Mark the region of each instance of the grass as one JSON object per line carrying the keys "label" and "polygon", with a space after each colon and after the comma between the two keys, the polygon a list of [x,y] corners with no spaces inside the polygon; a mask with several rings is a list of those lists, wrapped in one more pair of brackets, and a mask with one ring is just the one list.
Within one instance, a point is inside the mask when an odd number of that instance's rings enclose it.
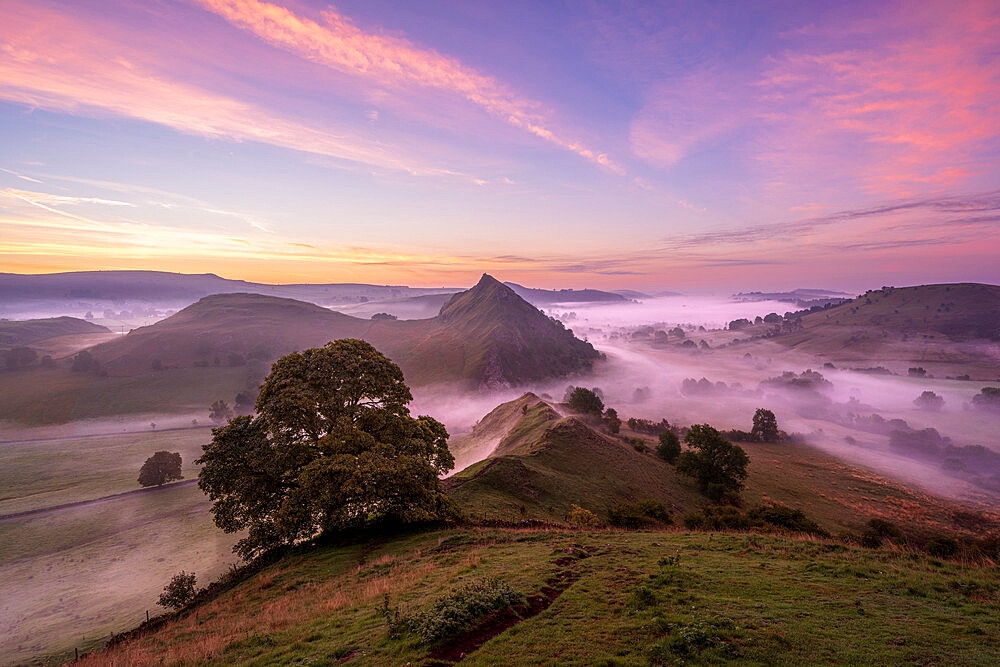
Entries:
{"label": "grass", "polygon": [[[88,649],[102,644],[111,633],[131,628],[145,618],[145,610],[157,614],[156,597],[171,576],[182,569],[196,572],[202,586],[218,576],[237,558],[230,551],[237,537],[224,534],[214,526],[207,498],[195,487],[167,489],[43,515],[0,522],[0,654],[3,664],[54,654],[52,662],[72,655],[73,648]],[[14,443],[0,446],[0,487],[3,491],[0,513],[5,514],[101,497],[137,488],[138,469],[147,456],[160,448],[183,453],[185,478],[196,477],[195,459],[210,436],[208,428],[86,437]]]}
{"label": "grass", "polygon": [[35,369],[6,372],[0,385],[0,421],[26,425],[39,425],[147,414],[186,413],[207,414],[208,405],[220,398],[232,404],[235,394],[243,388],[248,370],[243,367],[201,368],[189,367],[150,372],[140,376],[116,377],[99,377],[88,374],[73,373],[66,369]]}
{"label": "grass", "polygon": [[156,597],[173,574],[183,569],[196,572],[201,586],[208,583],[238,559],[230,552],[236,537],[224,534],[214,526],[205,496],[195,487],[183,487],[58,513],[0,523],[0,652],[5,662],[24,662],[45,654],[53,656],[52,663],[71,655],[74,647],[85,649],[102,644],[111,632],[121,632],[144,620],[146,610],[157,615]]}
{"label": "grass", "polygon": [[184,613],[160,630],[85,659],[84,664],[127,665],[188,663],[257,665],[348,662],[352,664],[422,664],[430,650],[413,637],[390,639],[380,607],[385,594],[406,613],[427,610],[447,592],[487,577],[496,577],[531,599],[562,575],[569,584],[543,611],[494,636],[464,660],[471,665],[534,664],[587,664],[632,665],[719,662],[733,659],[752,664],[835,662],[859,665],[946,661],[955,664],[995,664],[1000,658],[999,582],[996,569],[948,562],[900,552],[862,550],[826,540],[744,534],[486,529],[467,528],[379,539],[363,544],[302,549],[227,592]]}
{"label": "grass", "polygon": [[202,454],[202,446],[211,439],[211,428],[207,427],[195,429],[56,439],[0,445],[0,514],[9,514],[67,503],[93,499],[140,488],[137,482],[138,472],[144,461],[156,451],[181,452],[185,479],[197,477],[197,468],[193,462]]}

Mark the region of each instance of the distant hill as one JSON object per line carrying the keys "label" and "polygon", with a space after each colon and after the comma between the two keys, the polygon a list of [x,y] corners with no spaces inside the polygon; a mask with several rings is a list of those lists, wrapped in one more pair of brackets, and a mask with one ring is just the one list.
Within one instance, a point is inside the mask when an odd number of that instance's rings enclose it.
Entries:
{"label": "distant hill", "polygon": [[802,320],[806,327],[826,326],[849,327],[875,327],[905,333],[937,332],[956,340],[979,338],[1000,341],[1000,286],[974,283],[942,284],[872,290],[844,304],[807,315]]}
{"label": "distant hill", "polygon": [[76,334],[111,333],[106,328],[81,319],[66,316],[62,317],[16,321],[0,320],[0,349],[6,349],[15,347],[26,346],[55,337]]}
{"label": "distant hill", "polygon": [[573,289],[549,290],[525,287],[516,283],[507,282],[503,284],[510,288],[519,296],[532,304],[540,306],[558,303],[616,302],[627,301],[626,297],[619,293],[590,289],[575,290]]}
{"label": "distant hill", "polygon": [[134,309],[137,305],[162,309],[180,309],[208,295],[231,293],[250,293],[297,299],[325,305],[350,303],[442,293],[455,293],[458,288],[414,288],[402,286],[349,283],[275,285],[227,279],[211,274],[187,274],[153,271],[90,271],[31,275],[0,273],[0,312],[42,311],[71,312],[82,309],[102,309],[109,307],[119,311],[124,304]]}
{"label": "distant hill", "polygon": [[732,296],[737,301],[779,301],[793,303],[802,308],[830,303],[835,303],[845,299],[850,299],[851,295],[847,293],[833,290],[800,288],[791,291],[783,292],[741,292]]}
{"label": "distant hill", "polygon": [[210,296],[151,326],[135,329],[125,337],[95,347],[93,351],[111,374],[129,375],[148,371],[156,359],[162,366],[233,365],[252,360],[269,361],[292,350],[318,346],[339,338],[352,337],[366,339],[402,366],[409,382],[416,384],[459,381],[490,390],[587,370],[600,355],[590,346],[486,274],[474,288],[451,297],[437,317],[421,320],[371,320],[357,318],[301,301],[255,294],[223,294]]}

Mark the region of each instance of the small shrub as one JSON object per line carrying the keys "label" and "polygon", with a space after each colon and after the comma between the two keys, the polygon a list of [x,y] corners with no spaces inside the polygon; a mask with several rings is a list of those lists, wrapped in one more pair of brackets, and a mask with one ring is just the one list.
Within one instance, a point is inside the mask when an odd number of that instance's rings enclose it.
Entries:
{"label": "small shrub", "polygon": [[891,522],[878,518],[872,518],[868,523],[869,527],[881,537],[896,541],[903,541],[904,535],[896,525]]}
{"label": "small shrub", "polygon": [[624,503],[613,506],[609,511],[609,523],[614,526],[629,529],[638,529],[653,524],[669,525],[673,523],[673,518],[666,506],[651,499],[647,499],[636,503]]}
{"label": "small shrub", "polygon": [[828,535],[827,531],[805,515],[801,510],[775,504],[776,505],[762,506],[750,510],[747,514],[748,523],[754,527],[773,527],[785,529],[790,531],[806,533],[823,536]]}
{"label": "small shrub", "polygon": [[925,549],[930,555],[941,558],[948,558],[954,555],[958,550],[958,542],[954,538],[943,535],[934,535],[925,545]]}
{"label": "small shrub", "polygon": [[707,506],[700,512],[688,514],[684,518],[684,523],[687,528],[694,530],[741,530],[747,527],[746,520],[737,508],[729,506]]}
{"label": "small shrub", "polygon": [[565,518],[568,522],[581,527],[592,528],[599,527],[601,522],[597,516],[592,512],[573,503]]}
{"label": "small shrub", "polygon": [[883,540],[882,536],[876,531],[868,528],[860,537],[860,543],[863,547],[868,548],[875,549],[880,547]]}
{"label": "small shrub", "polygon": [[159,597],[157,604],[166,608],[171,608],[175,610],[179,610],[191,602],[195,598],[196,574],[182,571],[174,576],[168,584],[164,587],[164,591]]}
{"label": "small shrub", "polygon": [[429,645],[436,644],[471,630],[481,619],[491,613],[506,609],[522,601],[522,596],[510,588],[508,584],[497,578],[486,578],[466,585],[434,601],[426,610],[412,615],[400,616],[398,610],[389,610],[387,598],[383,600],[382,614],[392,619],[390,623],[390,637],[394,631],[401,637],[405,634],[415,634],[421,643]]}

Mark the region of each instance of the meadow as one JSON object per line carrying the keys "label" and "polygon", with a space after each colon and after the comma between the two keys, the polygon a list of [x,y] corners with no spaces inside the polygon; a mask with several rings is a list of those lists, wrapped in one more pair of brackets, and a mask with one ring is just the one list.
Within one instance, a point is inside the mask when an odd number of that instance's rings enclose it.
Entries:
{"label": "meadow", "polygon": [[[464,664],[622,665],[711,664],[733,659],[749,664],[795,664],[822,662],[869,665],[903,663],[995,664],[1000,657],[1000,581],[995,568],[938,560],[903,550],[865,550],[822,539],[787,536],[670,531],[640,532],[466,528],[371,539],[362,543],[301,549],[219,596],[189,608],[157,630],[82,661],[85,665],[216,664],[449,664],[466,652]],[[412,634],[390,639],[385,608],[407,614],[424,609],[461,585],[495,576],[526,599],[518,616],[463,636],[457,645],[426,646]]]}
{"label": "meadow", "polygon": [[[77,648],[84,650],[103,644],[111,633],[131,628],[145,619],[145,611],[157,614],[156,597],[171,576],[182,569],[196,572],[201,583],[209,583],[238,560],[230,551],[236,538],[215,528],[206,498],[196,486],[185,485],[158,489],[41,514],[0,520],[0,651],[5,664],[37,660],[58,664]],[[139,488],[135,478],[144,459],[159,449],[182,452],[186,479],[198,476],[193,462],[211,433],[208,428],[46,440],[0,444],[0,486],[4,491],[0,514],[37,510],[65,503],[92,500]]]}

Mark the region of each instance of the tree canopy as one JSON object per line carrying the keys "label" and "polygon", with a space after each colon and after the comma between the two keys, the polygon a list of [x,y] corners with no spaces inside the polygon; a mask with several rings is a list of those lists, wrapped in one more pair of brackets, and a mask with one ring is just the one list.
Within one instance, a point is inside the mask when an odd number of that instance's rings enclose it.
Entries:
{"label": "tree canopy", "polygon": [[678,472],[694,477],[701,491],[711,498],[718,500],[727,495],[736,494],[743,488],[748,472],[749,457],[743,449],[731,443],[722,436],[719,431],[707,424],[696,424],[691,427],[684,439],[691,449],[680,454],[676,464]]}
{"label": "tree canopy", "polygon": [[604,404],[596,388],[592,390],[582,387],[574,387],[569,394],[567,403],[572,410],[579,413],[600,415],[604,409]]}
{"label": "tree canopy", "polygon": [[145,487],[152,486],[158,486],[171,481],[182,479],[182,459],[180,453],[173,453],[165,451],[158,451],[146,460],[140,470],[138,480],[139,484]]}
{"label": "tree canopy", "polygon": [[753,424],[751,432],[751,439],[760,442],[777,442],[780,438],[780,434],[775,415],[771,410],[760,408],[757,409],[753,418]]}
{"label": "tree canopy", "polygon": [[209,495],[216,524],[227,532],[248,531],[234,549],[247,558],[272,548],[312,537],[321,532],[361,527],[383,521],[419,522],[444,518],[449,506],[438,478],[454,466],[444,426],[429,416],[411,417],[406,406],[412,398],[399,367],[363,340],[344,339],[282,357],[273,365],[256,402],[257,417],[240,416],[213,431],[213,441],[204,448],[199,486]]}

